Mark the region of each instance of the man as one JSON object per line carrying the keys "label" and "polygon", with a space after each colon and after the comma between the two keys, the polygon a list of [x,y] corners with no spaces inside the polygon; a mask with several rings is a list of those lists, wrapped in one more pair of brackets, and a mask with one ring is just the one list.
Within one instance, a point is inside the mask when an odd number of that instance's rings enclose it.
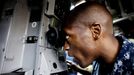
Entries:
{"label": "man", "polygon": [[69,56],[70,56],[74,57],[74,61],[78,63],[80,66],[84,68],[93,63],[94,68],[93,69],[92,75],[134,75],[134,44],[128,41],[125,37],[121,36],[114,37],[113,34],[113,30],[112,17],[109,11],[102,5],[98,3],[94,2],[87,2],[78,6],[73,10],[71,11],[66,20],[63,28],[66,34],[66,40],[64,45],[64,49],[67,51],[68,51]]}

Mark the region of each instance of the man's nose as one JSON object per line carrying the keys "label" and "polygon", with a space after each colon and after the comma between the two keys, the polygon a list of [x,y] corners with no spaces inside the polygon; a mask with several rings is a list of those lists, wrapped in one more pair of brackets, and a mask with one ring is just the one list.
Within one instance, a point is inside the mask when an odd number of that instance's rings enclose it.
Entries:
{"label": "man's nose", "polygon": [[64,46],[64,50],[68,51],[70,48],[69,44],[66,42],[65,42]]}

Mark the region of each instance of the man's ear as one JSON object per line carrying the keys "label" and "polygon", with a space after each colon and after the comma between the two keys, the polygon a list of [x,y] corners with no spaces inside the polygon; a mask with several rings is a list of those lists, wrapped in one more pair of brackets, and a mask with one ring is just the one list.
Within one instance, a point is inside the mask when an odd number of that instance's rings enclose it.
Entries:
{"label": "man's ear", "polygon": [[100,34],[101,32],[101,28],[100,24],[92,24],[91,26],[90,24],[90,28],[92,35],[92,36],[95,40],[99,39]]}

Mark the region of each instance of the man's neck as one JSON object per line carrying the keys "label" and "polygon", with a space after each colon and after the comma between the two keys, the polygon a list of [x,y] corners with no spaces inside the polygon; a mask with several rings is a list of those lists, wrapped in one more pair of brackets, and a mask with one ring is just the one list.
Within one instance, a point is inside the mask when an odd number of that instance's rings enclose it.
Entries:
{"label": "man's neck", "polygon": [[[114,62],[119,52],[119,44],[118,40],[114,37],[110,38],[105,40],[107,40],[105,44],[105,47],[102,53],[102,57],[106,63],[110,64]],[[107,41],[108,41],[108,42],[107,43]]]}

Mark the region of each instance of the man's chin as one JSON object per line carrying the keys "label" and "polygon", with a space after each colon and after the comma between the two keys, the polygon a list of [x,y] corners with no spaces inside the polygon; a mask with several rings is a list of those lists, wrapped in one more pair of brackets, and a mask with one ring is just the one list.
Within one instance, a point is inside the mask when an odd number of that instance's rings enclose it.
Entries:
{"label": "man's chin", "polygon": [[82,68],[85,68],[89,66],[85,64],[80,64],[78,65]]}
{"label": "man's chin", "polygon": [[83,63],[75,59],[74,58],[74,62],[82,68],[84,68],[88,67],[88,64],[84,63],[86,62]]}

